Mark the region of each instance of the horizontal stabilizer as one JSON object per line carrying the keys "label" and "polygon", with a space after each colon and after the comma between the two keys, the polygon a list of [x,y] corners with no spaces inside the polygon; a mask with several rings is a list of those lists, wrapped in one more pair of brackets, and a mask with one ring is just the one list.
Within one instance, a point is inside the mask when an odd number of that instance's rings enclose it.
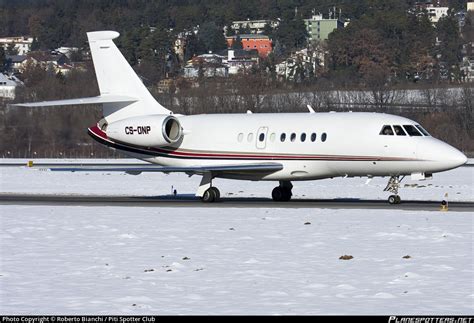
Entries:
{"label": "horizontal stabilizer", "polygon": [[92,167],[88,166],[82,167],[80,165],[73,167],[50,167],[49,170],[54,171],[87,172],[123,172],[131,174],[138,174],[144,172],[160,172],[165,173],[180,172],[190,174],[202,174],[211,172],[216,174],[221,173],[272,173],[283,169],[283,165],[278,163],[260,163],[256,164],[226,165],[199,166],[183,167],[172,167],[156,166],[152,165],[124,167],[109,167],[105,166],[97,167]]}
{"label": "horizontal stabilizer", "polygon": [[71,99],[63,100],[47,101],[31,103],[25,103],[13,104],[13,106],[28,107],[41,107],[56,106],[79,105],[101,104],[112,103],[126,103],[130,104],[134,102],[138,101],[138,99],[132,97],[113,95],[100,95],[102,96],[83,98]]}

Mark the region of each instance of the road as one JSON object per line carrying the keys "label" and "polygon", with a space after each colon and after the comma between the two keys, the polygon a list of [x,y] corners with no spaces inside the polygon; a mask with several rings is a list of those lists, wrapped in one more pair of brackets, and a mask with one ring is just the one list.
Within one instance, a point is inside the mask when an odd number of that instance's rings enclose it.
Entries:
{"label": "road", "polygon": [[[244,208],[314,208],[341,209],[357,209],[412,210],[439,211],[441,208],[441,201],[403,201],[398,205],[391,205],[387,202],[382,200],[336,199],[295,199],[288,202],[275,202],[270,199],[258,198],[222,198],[219,202],[213,203],[203,203],[192,195],[164,196],[149,197],[129,196],[87,195],[51,195],[29,194],[14,194],[2,193],[0,196],[0,205],[42,205],[65,206],[112,206],[135,207],[171,207]],[[467,212],[474,212],[474,202],[450,202],[448,206],[448,211]]]}

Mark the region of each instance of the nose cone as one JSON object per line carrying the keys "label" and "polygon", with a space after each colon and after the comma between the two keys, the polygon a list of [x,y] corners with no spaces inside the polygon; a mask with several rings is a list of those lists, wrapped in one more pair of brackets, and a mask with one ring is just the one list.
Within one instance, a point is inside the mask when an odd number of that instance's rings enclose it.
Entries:
{"label": "nose cone", "polygon": [[467,155],[466,157],[463,153],[456,149],[454,149],[454,151],[449,152],[446,157],[447,161],[453,164],[453,168],[461,166],[467,163]]}
{"label": "nose cone", "polygon": [[418,158],[425,160],[430,162],[433,167],[432,171],[442,171],[456,168],[463,165],[467,162],[467,157],[461,152],[457,149],[453,147],[448,144],[433,138],[429,138],[432,140],[423,142],[418,145]]}
{"label": "nose cone", "polygon": [[448,146],[452,149],[451,150],[447,150],[445,155],[443,157],[443,161],[449,169],[458,167],[463,165],[468,162],[467,161],[467,157],[461,152],[455,148]]}

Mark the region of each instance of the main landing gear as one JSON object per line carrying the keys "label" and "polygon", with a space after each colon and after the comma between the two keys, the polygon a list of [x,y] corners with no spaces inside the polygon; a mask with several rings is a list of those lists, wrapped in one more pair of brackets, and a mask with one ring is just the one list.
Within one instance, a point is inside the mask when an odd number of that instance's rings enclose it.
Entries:
{"label": "main landing gear", "polygon": [[200,185],[196,194],[196,196],[200,197],[202,201],[206,203],[210,203],[218,201],[220,198],[220,192],[217,188],[212,186],[212,181],[213,177],[211,173],[205,173],[201,181]]}
{"label": "main landing gear", "polygon": [[[205,173],[202,178],[201,182],[197,191],[196,196],[200,198],[203,202],[207,203],[211,203],[216,202],[220,200],[220,192],[216,187],[212,186],[212,182],[213,176],[211,173]],[[292,196],[292,191],[293,185],[288,181],[280,181],[280,185],[274,188],[272,192],[272,197],[274,201],[289,201]]]}
{"label": "main landing gear", "polygon": [[398,189],[399,191],[401,181],[403,180],[405,176],[401,177],[397,176],[391,176],[387,185],[384,191],[387,191],[392,193],[395,195],[390,195],[388,199],[389,204],[399,204],[401,203],[401,199],[399,195],[398,194]]}
{"label": "main landing gear", "polygon": [[208,203],[210,203],[218,201],[220,198],[220,191],[215,187],[210,187],[210,188],[206,190],[201,198],[202,201]]}
{"label": "main landing gear", "polygon": [[272,199],[275,201],[288,201],[291,199],[292,195],[292,190],[293,186],[290,182],[280,181],[280,185],[274,188],[272,192]]}

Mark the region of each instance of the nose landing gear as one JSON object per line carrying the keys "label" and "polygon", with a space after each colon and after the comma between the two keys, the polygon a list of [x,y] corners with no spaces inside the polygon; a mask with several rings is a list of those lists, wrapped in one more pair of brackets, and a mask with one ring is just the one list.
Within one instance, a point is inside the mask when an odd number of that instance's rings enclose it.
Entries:
{"label": "nose landing gear", "polygon": [[395,195],[390,195],[388,199],[389,204],[399,204],[401,203],[401,199],[399,195],[398,194],[398,189],[399,191],[401,181],[403,180],[405,176],[401,177],[397,176],[391,176],[385,189],[384,190],[392,193]]}
{"label": "nose landing gear", "polygon": [[399,195],[390,195],[388,199],[389,204],[399,204],[401,203],[401,199]]}
{"label": "nose landing gear", "polygon": [[288,201],[291,199],[292,195],[292,191],[293,185],[289,182],[285,182],[281,181],[279,186],[275,187],[272,192],[272,199],[275,201]]}

